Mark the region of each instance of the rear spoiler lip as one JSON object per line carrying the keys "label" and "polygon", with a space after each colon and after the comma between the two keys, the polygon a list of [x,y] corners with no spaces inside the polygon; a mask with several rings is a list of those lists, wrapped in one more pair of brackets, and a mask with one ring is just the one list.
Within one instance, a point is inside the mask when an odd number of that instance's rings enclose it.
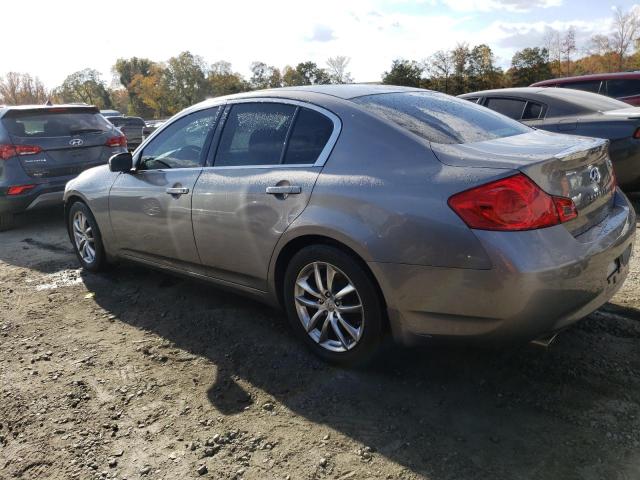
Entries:
{"label": "rear spoiler lip", "polygon": [[100,113],[99,109],[94,106],[48,106],[28,108],[8,108],[1,117],[4,118],[14,118],[29,114],[38,113],[44,113],[48,112],[55,113],[61,110],[72,113]]}
{"label": "rear spoiler lip", "polygon": [[553,158],[560,160],[569,160],[583,156],[586,153],[590,153],[596,150],[604,149],[608,149],[610,142],[608,139],[604,139],[584,137],[585,140],[554,155]]}

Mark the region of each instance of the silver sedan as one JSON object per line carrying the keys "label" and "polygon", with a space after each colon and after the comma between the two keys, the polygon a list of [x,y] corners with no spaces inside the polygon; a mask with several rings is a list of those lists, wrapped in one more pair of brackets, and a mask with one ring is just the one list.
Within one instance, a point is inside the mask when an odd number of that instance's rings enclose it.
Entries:
{"label": "silver sedan", "polygon": [[94,272],[117,260],[129,260],[202,279],[283,307],[300,338],[324,359],[341,364],[361,363],[375,353],[387,332],[400,341],[449,339],[516,342],[531,340],[558,331],[597,309],[617,291],[626,277],[636,223],[634,211],[616,185],[606,141],[537,131],[473,103],[429,91],[388,86],[340,85],[267,90],[208,100],[179,113],[151,135],[135,152],[112,156],[109,166],[93,168],[67,184],[65,196],[69,233],[83,268]]}

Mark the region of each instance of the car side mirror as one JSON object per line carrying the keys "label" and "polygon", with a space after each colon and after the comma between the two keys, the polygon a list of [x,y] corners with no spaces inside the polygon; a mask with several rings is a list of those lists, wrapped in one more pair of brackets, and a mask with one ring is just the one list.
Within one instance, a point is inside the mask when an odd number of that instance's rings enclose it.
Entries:
{"label": "car side mirror", "polygon": [[124,152],[113,155],[109,160],[109,168],[111,172],[118,172],[127,173],[131,171],[133,167],[133,160],[132,156],[130,152]]}

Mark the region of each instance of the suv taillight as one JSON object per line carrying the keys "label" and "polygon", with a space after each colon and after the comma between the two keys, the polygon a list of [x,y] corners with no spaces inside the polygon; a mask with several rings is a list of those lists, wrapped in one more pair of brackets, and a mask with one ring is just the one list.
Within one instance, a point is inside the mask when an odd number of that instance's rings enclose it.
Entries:
{"label": "suv taillight", "polygon": [[122,136],[117,136],[109,138],[107,141],[105,145],[109,147],[126,147],[127,145],[127,140],[125,136],[121,135]]}
{"label": "suv taillight", "polygon": [[13,157],[17,155],[30,155],[39,153],[43,150],[39,146],[27,145],[0,144],[0,160],[6,160]]}
{"label": "suv taillight", "polygon": [[457,194],[449,198],[448,204],[462,219],[471,228],[485,230],[512,231],[529,230],[543,228],[559,224],[575,218],[578,214],[574,203],[571,198],[550,196],[524,174],[519,173],[513,176],[485,184]]}

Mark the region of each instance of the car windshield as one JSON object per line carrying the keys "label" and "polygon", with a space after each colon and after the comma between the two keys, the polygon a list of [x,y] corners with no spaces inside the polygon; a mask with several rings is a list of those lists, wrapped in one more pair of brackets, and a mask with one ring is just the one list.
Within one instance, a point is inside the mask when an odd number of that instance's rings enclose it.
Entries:
{"label": "car windshield", "polygon": [[75,112],[68,111],[49,111],[23,112],[15,111],[4,117],[2,123],[11,136],[26,138],[49,137],[59,137],[70,136],[85,133],[101,133],[109,131],[112,127],[99,113],[83,111]]}
{"label": "car windshield", "polygon": [[391,121],[431,142],[446,144],[457,144],[477,142],[527,133],[530,128],[495,112],[465,100],[433,92],[408,92],[372,95],[355,98],[354,101],[368,110]]}

